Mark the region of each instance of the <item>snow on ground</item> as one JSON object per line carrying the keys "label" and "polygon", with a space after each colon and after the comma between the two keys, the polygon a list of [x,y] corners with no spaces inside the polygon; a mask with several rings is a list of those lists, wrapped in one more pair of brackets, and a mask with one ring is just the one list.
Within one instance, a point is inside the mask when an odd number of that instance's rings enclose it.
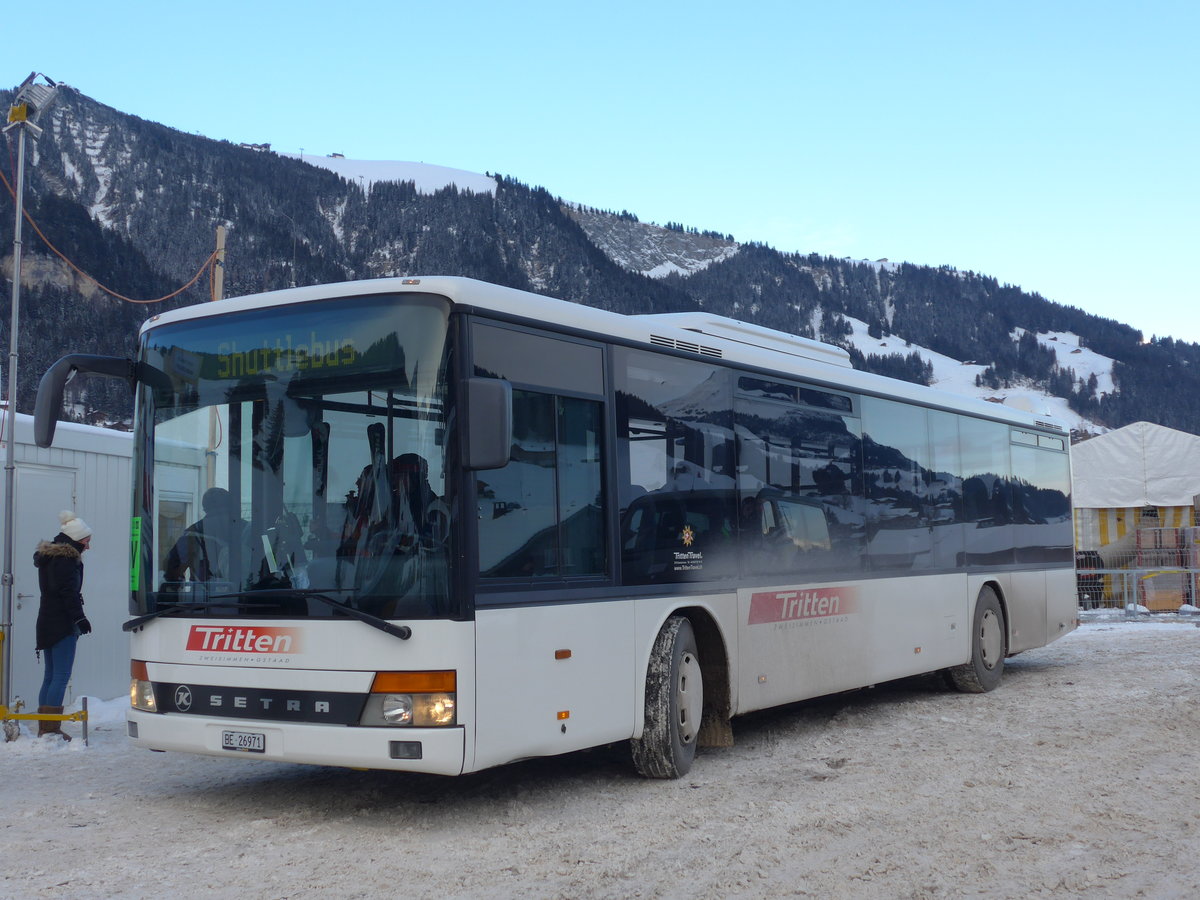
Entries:
{"label": "snow on ground", "polygon": [[121,700],[93,706],[91,747],[22,738],[0,746],[0,844],[6,849],[0,895],[13,898],[323,898],[328,897],[691,898],[1200,897],[1200,769],[1194,764],[1200,717],[1194,697],[1200,629],[1184,618],[1092,616],[1082,628],[1050,646],[1012,658],[1001,689],[983,696],[951,693],[932,675],[735,719],[735,747],[702,750],[689,776],[674,782],[634,778],[621,746],[526,762],[456,779],[152,753],[126,745]]}
{"label": "snow on ground", "polygon": [[[1040,345],[1050,349],[1055,353],[1058,366],[1062,370],[1070,369],[1074,371],[1076,379],[1086,382],[1091,374],[1095,374],[1097,378],[1097,394],[1112,393],[1115,389],[1112,372],[1113,360],[1082,346],[1078,336],[1069,332],[1046,332],[1035,335]],[[1025,333],[1026,329],[1016,328],[1011,336],[1015,342]]]}
{"label": "snow on ground", "polygon": [[367,192],[376,181],[413,181],[418,193],[431,194],[454,183],[462,191],[493,194],[497,185],[495,179],[489,176],[464,170],[414,162],[362,160],[349,159],[339,156],[327,156],[308,154],[279,153],[280,156],[299,159],[308,164],[330,170],[352,183],[360,183]]}
{"label": "snow on ground", "polygon": [[[990,360],[960,361],[907,342],[901,337],[891,335],[876,339],[868,335],[866,323],[851,317],[843,316],[854,332],[848,339],[854,347],[865,355],[908,355],[914,352],[934,366],[931,386],[948,392],[1004,404],[1012,408],[1052,417],[1063,423],[1069,429],[1081,429],[1094,432],[1105,430],[1071,410],[1065,398],[1054,397],[1028,384],[1014,384],[1011,388],[996,389],[976,386],[975,380],[990,364]],[[1093,373],[1097,374],[1099,392],[1113,391],[1112,360],[1080,347],[1078,337],[1070,333],[1058,332],[1037,335],[1039,342],[1055,350],[1061,367],[1073,369],[1077,378],[1085,381]]]}
{"label": "snow on ground", "polygon": [[856,260],[849,257],[842,257],[844,261],[873,268],[876,272],[883,271],[893,272],[897,271],[902,267],[903,263],[893,262],[885,258],[873,260],[866,258]]}
{"label": "snow on ground", "polygon": [[[669,259],[640,273],[652,279],[661,279],[673,274],[679,274],[685,276],[692,275],[708,267],[714,263],[723,261],[735,255],[740,250],[740,246],[736,244],[729,244],[715,250],[712,255],[699,258],[691,256],[678,256],[673,259]],[[620,260],[615,260],[618,264],[622,264]]]}

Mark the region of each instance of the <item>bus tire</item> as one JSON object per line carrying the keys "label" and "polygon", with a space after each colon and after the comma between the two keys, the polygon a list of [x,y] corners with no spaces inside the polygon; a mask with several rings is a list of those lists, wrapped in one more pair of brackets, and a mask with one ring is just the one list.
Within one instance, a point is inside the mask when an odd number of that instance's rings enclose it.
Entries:
{"label": "bus tire", "polygon": [[998,598],[992,587],[985,587],[981,590],[975,609],[971,645],[971,658],[968,663],[945,670],[949,685],[962,692],[981,693],[993,690],[999,685],[1003,672],[1007,646],[1005,618]]}
{"label": "bus tire", "polygon": [[638,774],[648,778],[678,778],[690,770],[695,755],[703,708],[703,682],[695,635],[689,620],[681,615],[668,618],[657,636],[650,657],[646,679],[645,718],[642,737],[631,740],[633,762]]}

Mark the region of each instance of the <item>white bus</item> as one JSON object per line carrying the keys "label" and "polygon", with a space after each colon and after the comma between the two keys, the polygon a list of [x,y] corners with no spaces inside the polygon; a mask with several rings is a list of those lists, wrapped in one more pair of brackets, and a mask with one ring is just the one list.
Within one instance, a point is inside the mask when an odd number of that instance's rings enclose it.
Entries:
{"label": "white bus", "polygon": [[1029,414],[855,371],[841,349],[705,313],[626,316],[462,278],[433,276],[314,286],[193,306],[153,317],[141,329],[137,361],[67,356],[45,374],[38,398],[38,442],[49,445],[66,378],[77,372],[126,377],[136,392],[131,602],[132,683],[128,735],[147,749],[456,775],[529,758],[630,740],[634,767],[646,777],[676,777],[688,771],[698,746],[728,746],[736,714],[937,670],[962,691],[995,689],[1008,656],[1059,638],[1075,627],[1068,436],[1060,425]]}

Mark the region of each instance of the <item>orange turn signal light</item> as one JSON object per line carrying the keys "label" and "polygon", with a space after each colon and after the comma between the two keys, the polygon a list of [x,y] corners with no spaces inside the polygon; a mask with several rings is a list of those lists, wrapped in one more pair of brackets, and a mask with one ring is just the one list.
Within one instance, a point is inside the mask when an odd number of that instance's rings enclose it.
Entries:
{"label": "orange turn signal light", "polygon": [[371,688],[371,693],[456,693],[456,670],[451,670],[438,671],[388,672],[379,672],[375,675]]}

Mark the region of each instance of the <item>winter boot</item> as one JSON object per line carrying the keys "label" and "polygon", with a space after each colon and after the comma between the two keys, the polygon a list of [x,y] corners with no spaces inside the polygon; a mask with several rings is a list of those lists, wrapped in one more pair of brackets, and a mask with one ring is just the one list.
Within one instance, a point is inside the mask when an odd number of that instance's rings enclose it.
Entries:
{"label": "winter boot", "polygon": [[[50,722],[43,720],[37,720],[37,736],[40,738],[47,734],[49,731]],[[50,707],[43,706],[39,706],[37,711],[39,715],[50,713]]]}
{"label": "winter boot", "polygon": [[[70,735],[61,730],[62,721],[57,720],[38,720],[38,738],[48,735],[56,735],[63,740],[69,742],[71,739]],[[60,715],[63,713],[63,707],[40,706],[38,710],[39,714]]]}

